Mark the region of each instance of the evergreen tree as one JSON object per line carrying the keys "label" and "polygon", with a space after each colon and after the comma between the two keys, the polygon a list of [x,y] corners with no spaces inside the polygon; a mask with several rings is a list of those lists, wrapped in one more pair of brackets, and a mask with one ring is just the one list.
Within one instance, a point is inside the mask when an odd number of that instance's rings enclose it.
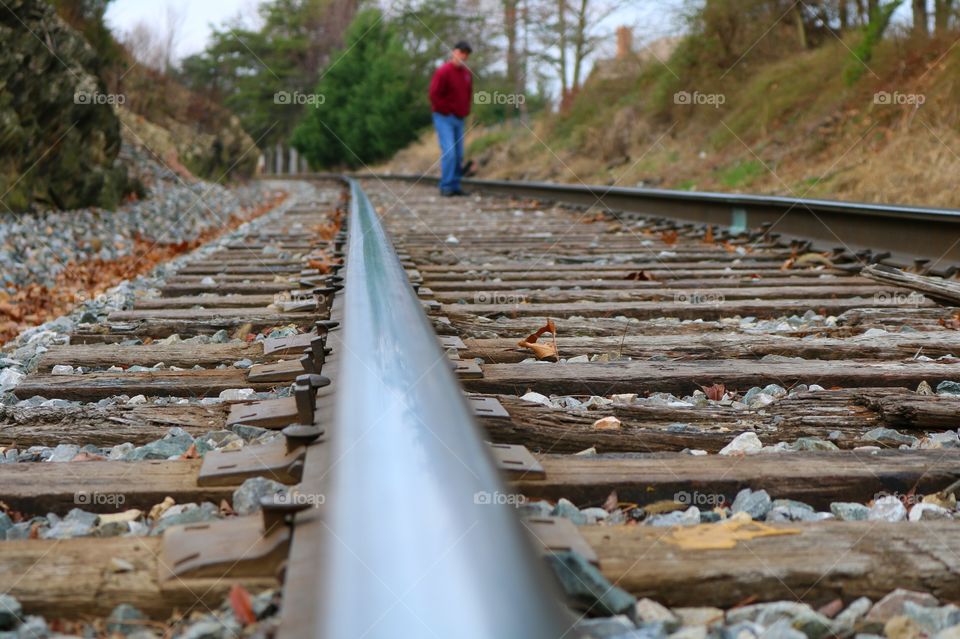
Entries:
{"label": "evergreen tree", "polygon": [[348,29],[344,50],[331,55],[331,63],[321,75],[316,91],[323,103],[310,108],[295,132],[292,141],[295,147],[304,154],[313,167],[360,166],[385,159],[415,139],[419,129],[429,123],[430,111],[427,101],[424,74],[403,46],[394,26],[385,20],[381,11],[371,9],[359,13]]}

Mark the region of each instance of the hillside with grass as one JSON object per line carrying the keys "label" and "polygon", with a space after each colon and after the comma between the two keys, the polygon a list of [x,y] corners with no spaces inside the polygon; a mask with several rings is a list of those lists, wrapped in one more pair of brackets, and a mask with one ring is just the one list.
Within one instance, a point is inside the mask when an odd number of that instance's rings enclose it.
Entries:
{"label": "hillside with grass", "polygon": [[[778,24],[744,53],[723,43],[705,27],[693,32],[663,62],[631,54],[616,60],[600,61],[569,106],[524,123],[518,119],[495,126],[472,126],[467,141],[467,156],[475,160],[479,177],[731,192],[743,192],[862,201],[960,207],[960,193],[952,184],[960,169],[960,47],[954,47],[958,34],[949,30],[922,35],[892,24],[880,39],[870,24],[843,32],[810,32],[804,36],[817,41],[798,43],[792,24]],[[424,131],[418,143],[397,154],[384,170],[408,173],[437,172],[436,142],[432,131]]]}

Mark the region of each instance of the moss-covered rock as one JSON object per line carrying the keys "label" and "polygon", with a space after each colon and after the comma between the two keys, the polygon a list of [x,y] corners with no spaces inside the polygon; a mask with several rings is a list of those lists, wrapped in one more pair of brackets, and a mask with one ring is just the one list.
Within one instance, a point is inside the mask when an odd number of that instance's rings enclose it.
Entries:
{"label": "moss-covered rock", "polygon": [[120,124],[113,107],[124,100],[123,96],[110,96],[98,75],[98,60],[93,50],[82,37],[59,18],[52,6],[43,0],[6,0],[4,11],[0,11],[0,133],[0,207],[20,212],[32,206],[69,209],[87,206],[115,207],[127,187],[126,169],[115,161],[121,145]]}

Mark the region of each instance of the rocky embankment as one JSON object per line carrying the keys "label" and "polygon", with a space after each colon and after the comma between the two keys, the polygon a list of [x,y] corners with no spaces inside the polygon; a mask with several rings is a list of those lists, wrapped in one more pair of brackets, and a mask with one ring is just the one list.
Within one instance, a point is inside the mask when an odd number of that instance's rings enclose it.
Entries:
{"label": "rocky embankment", "polygon": [[121,129],[105,87],[98,75],[98,61],[94,51],[82,37],[59,18],[51,4],[42,0],[7,0],[0,16],[0,140],[0,210],[18,212],[34,207],[69,209],[92,205],[113,208],[130,188],[124,165],[116,160],[121,148]]}

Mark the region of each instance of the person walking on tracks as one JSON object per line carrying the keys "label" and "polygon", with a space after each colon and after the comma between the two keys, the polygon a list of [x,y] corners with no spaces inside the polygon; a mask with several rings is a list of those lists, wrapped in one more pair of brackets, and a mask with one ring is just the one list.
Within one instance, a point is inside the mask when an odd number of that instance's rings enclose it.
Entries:
{"label": "person walking on tracks", "polygon": [[450,60],[441,65],[435,72],[430,83],[429,94],[434,124],[436,129],[441,153],[441,173],[440,190],[442,196],[461,196],[467,194],[461,189],[460,180],[464,173],[463,156],[464,120],[469,113],[472,97],[472,75],[466,63],[472,51],[468,42],[460,41],[453,48]]}

